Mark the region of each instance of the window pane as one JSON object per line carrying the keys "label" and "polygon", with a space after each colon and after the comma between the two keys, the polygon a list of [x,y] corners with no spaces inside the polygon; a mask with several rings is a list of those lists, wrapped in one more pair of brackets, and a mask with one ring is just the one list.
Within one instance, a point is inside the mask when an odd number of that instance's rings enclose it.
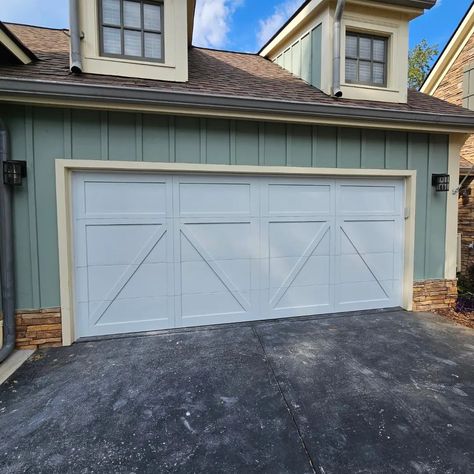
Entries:
{"label": "window pane", "polygon": [[161,31],[161,5],[154,5],[144,4],[144,29],[148,30]]}
{"label": "window pane", "polygon": [[141,28],[141,10],[140,3],[128,1],[124,1],[123,7],[124,9],[124,26],[127,27],[137,28]]}
{"label": "window pane", "polygon": [[361,61],[359,63],[359,81],[362,82],[371,82],[371,62]]}
{"label": "window pane", "polygon": [[377,61],[385,62],[385,47],[386,41],[382,39],[374,39],[373,44],[373,58],[376,62]]}
{"label": "window pane", "polygon": [[373,66],[373,83],[383,85],[385,82],[385,71],[384,64],[380,63],[374,63]]}
{"label": "window pane", "polygon": [[357,80],[357,60],[346,59],[345,76],[345,80],[349,82],[356,82]]}
{"label": "window pane", "polygon": [[161,59],[162,57],[161,38],[161,34],[145,33],[145,57],[155,59]]}
{"label": "window pane", "polygon": [[102,0],[102,15],[103,23],[108,24],[116,25],[120,26],[121,21],[120,20],[120,0]]}
{"label": "window pane", "polygon": [[124,51],[125,55],[136,56],[142,56],[141,39],[141,32],[137,31],[125,30],[124,33],[124,47],[125,45]]}
{"label": "window pane", "polygon": [[368,38],[360,37],[359,40],[359,57],[362,59],[366,59],[370,60],[371,58],[371,46],[372,40]]}
{"label": "window pane", "polygon": [[120,29],[104,27],[103,30],[103,44],[104,52],[108,54],[122,54],[121,45],[121,38]]}
{"label": "window pane", "polygon": [[347,36],[346,47],[346,56],[355,57],[357,57],[357,37],[349,35]]}

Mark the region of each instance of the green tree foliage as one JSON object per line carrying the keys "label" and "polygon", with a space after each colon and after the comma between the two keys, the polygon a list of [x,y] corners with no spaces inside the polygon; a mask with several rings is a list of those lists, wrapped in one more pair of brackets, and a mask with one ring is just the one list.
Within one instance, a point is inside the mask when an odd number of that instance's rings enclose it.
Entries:
{"label": "green tree foliage", "polygon": [[418,90],[422,85],[428,74],[429,73],[432,61],[438,54],[439,50],[437,45],[431,45],[424,39],[409,51],[409,65],[408,82],[410,88]]}

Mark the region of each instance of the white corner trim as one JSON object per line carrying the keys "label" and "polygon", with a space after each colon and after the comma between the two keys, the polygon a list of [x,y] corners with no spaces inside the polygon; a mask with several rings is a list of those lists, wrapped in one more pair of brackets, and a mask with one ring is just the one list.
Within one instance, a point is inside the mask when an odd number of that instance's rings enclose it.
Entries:
{"label": "white corner trim", "polygon": [[208,174],[228,174],[241,175],[250,174],[257,175],[323,177],[328,176],[347,177],[402,178],[405,184],[405,205],[409,211],[405,224],[403,307],[410,311],[412,307],[414,268],[416,181],[416,170],[351,169],[268,166],[215,165],[205,164],[168,163],[150,162],[131,162],[92,160],[57,159],[55,163],[56,173],[56,187],[60,290],[63,345],[71,345],[76,339],[74,331],[74,280],[72,216],[72,204],[71,185],[72,173],[76,171],[112,171]]}
{"label": "white corner trim", "polygon": [[457,269],[457,244],[458,222],[458,193],[453,194],[453,191],[458,187],[459,179],[459,163],[461,150],[465,142],[467,135],[450,134],[449,139],[448,172],[450,179],[450,189],[447,194],[446,217],[445,252],[445,279],[456,279]]}

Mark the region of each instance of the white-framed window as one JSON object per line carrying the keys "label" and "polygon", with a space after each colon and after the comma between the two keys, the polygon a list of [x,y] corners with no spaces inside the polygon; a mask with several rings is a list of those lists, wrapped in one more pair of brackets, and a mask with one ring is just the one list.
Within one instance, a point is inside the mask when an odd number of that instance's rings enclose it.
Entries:
{"label": "white-framed window", "polygon": [[387,87],[387,68],[388,38],[386,37],[362,33],[350,32],[346,32],[345,59],[345,81],[349,84],[359,84],[383,87]]}
{"label": "white-framed window", "polygon": [[99,0],[100,33],[100,47],[101,55],[162,62],[164,58],[163,17],[163,2],[151,0]]}

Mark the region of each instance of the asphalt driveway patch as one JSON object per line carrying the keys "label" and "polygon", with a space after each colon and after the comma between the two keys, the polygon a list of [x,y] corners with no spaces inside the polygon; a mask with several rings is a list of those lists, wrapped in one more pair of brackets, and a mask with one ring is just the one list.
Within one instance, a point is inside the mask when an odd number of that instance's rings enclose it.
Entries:
{"label": "asphalt driveway patch", "polygon": [[40,350],[0,388],[0,472],[100,473],[297,473],[472,473],[474,458],[474,332],[432,315],[393,311],[263,322],[76,343],[72,347]]}

